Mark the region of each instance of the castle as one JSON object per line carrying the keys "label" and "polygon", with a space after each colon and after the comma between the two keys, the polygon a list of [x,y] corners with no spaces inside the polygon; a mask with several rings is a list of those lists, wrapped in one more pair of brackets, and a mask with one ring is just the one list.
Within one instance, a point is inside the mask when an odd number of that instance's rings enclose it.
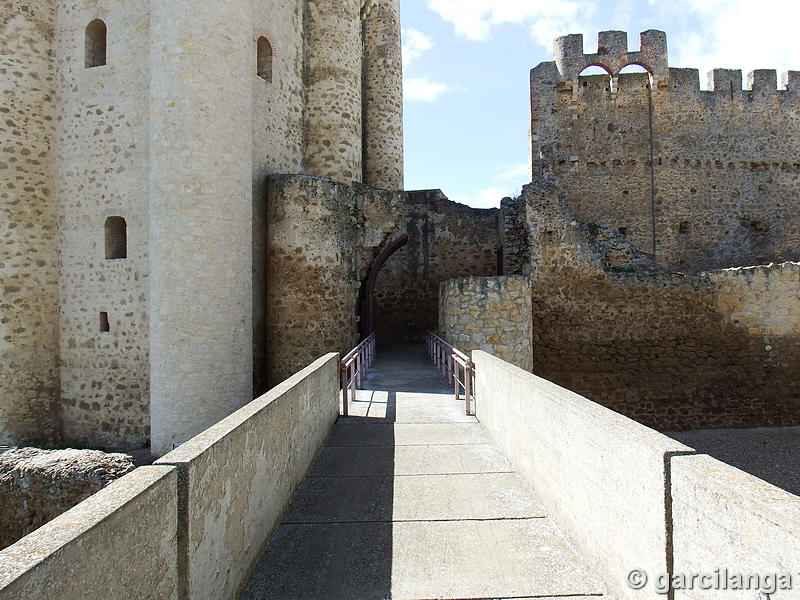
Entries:
{"label": "castle", "polygon": [[[438,325],[439,283],[461,276],[521,275],[532,279],[532,347],[534,371],[655,426],[796,424],[800,321],[794,263],[756,273],[703,274],[707,269],[795,260],[800,256],[800,109],[800,74],[790,71],[779,91],[775,71],[756,71],[743,91],[741,72],[716,70],[711,91],[699,91],[697,71],[668,68],[666,36],[657,30],[642,33],[640,52],[628,52],[624,32],[601,32],[597,55],[584,55],[581,35],[557,39],[554,60],[532,70],[531,183],[519,199],[505,199],[500,210],[476,210],[450,202],[437,191],[403,192],[401,79],[399,0],[230,1],[201,6],[184,0],[116,3],[3,2],[0,58],[4,72],[0,264],[0,442],[116,446],[150,444],[161,455],[327,351],[345,351],[372,328],[388,342],[415,339]],[[581,76],[584,66],[604,66],[609,75]],[[648,73],[619,73],[628,64],[640,64]],[[758,309],[765,296],[778,308],[771,312]]]}
{"label": "castle", "polygon": [[202,3],[184,1],[78,2],[8,0],[0,5],[0,58],[4,77],[2,122],[0,275],[3,286],[0,313],[0,442],[33,443],[144,444],[151,437],[161,453],[176,442],[170,422],[181,432],[201,430],[253,398],[253,364],[263,360],[263,334],[265,307],[264,248],[266,176],[272,173],[301,173],[384,188],[402,189],[402,83],[399,0],[293,0],[278,3],[267,0]]}

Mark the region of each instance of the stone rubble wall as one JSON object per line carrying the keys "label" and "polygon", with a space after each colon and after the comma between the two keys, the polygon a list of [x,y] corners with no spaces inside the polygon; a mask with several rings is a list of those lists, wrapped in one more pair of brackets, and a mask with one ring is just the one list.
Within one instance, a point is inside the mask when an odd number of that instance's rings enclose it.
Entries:
{"label": "stone rubble wall", "polygon": [[382,0],[374,11],[365,18],[363,26],[364,46],[364,183],[373,187],[392,190],[404,190],[403,143],[403,83],[402,70],[400,0]]}
{"label": "stone rubble wall", "polygon": [[305,87],[306,129],[305,172],[316,176],[330,178],[346,184],[363,181],[363,167],[362,62],[363,50],[361,14],[359,0],[306,0],[305,25],[306,48]]}
{"label": "stone rubble wall", "polygon": [[423,341],[426,329],[437,329],[440,282],[474,273],[492,276],[496,271],[496,253],[499,242],[497,227],[498,211],[474,209],[448,200],[440,191],[405,192],[346,185],[331,180],[305,176],[283,175],[269,178],[268,270],[267,277],[268,379],[274,386],[324,351],[348,352],[367,333],[361,319],[364,309],[367,282],[376,259],[390,245],[407,235],[408,243],[391,255],[377,276],[375,292],[375,326],[379,345]]}
{"label": "stone rubble wall", "polygon": [[0,73],[2,77],[2,118],[0,122],[0,263],[0,443],[46,444],[59,442],[61,433],[58,399],[58,277],[57,220],[52,173],[56,115],[54,62],[55,8],[49,0],[18,1],[4,0],[0,4]]}
{"label": "stone rubble wall", "polygon": [[569,210],[566,192],[557,180],[545,177],[526,187],[523,192],[531,261],[534,373],[659,430],[674,431],[713,427],[783,426],[800,424],[800,390],[794,374],[800,371],[800,323],[798,262],[693,274],[666,272],[621,242],[613,240],[604,224],[582,225]]}
{"label": "stone rubble wall", "polygon": [[99,451],[70,449],[49,451],[35,448],[12,448],[0,454],[0,549],[7,547],[134,469],[133,458],[123,454],[107,454]]}
{"label": "stone rubble wall", "polygon": [[377,253],[363,253],[367,266],[362,272],[362,280],[368,276],[372,261],[386,245],[407,234],[409,242],[392,255],[379,272],[375,288],[375,327],[379,344],[422,343],[426,329],[435,330],[438,326],[440,282],[459,277],[476,276],[493,276],[497,274],[497,252],[499,244],[498,209],[475,209],[449,200],[438,189],[392,194],[380,192],[364,196],[363,207],[365,236],[378,243]]}
{"label": "stone rubble wall", "polygon": [[360,284],[357,278],[355,248],[352,242],[356,237],[353,191],[351,187],[330,180],[301,176],[274,176],[269,183],[267,301],[267,379],[271,387],[279,383],[300,369],[316,356],[333,350],[345,354],[358,343],[357,303]]}
{"label": "stone rubble wall", "polygon": [[523,369],[529,371],[533,368],[531,286],[528,277],[474,277],[449,280],[440,285],[440,299],[439,334],[449,343],[470,357],[473,350],[482,350]]}

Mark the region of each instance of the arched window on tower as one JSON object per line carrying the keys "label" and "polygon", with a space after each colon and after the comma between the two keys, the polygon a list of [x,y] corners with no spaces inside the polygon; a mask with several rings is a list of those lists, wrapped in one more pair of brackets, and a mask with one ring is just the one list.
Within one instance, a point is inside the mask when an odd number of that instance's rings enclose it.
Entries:
{"label": "arched window on tower", "polygon": [[257,75],[266,81],[272,82],[273,58],[273,52],[272,45],[266,37],[263,36],[258,39],[257,46]]}
{"label": "arched window on tower", "polygon": [[85,68],[91,68],[106,65],[107,28],[105,23],[100,19],[96,19],[87,26],[85,34]]}
{"label": "arched window on tower", "polygon": [[107,219],[105,223],[105,259],[123,259],[127,258],[127,226],[124,218],[117,216],[112,216]]}

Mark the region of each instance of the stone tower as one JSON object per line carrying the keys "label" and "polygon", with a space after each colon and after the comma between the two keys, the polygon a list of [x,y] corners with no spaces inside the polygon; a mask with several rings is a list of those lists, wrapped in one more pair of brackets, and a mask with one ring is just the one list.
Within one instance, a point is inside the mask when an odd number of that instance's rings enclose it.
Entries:
{"label": "stone tower", "polygon": [[117,3],[83,0],[68,4],[50,0],[0,1],[0,62],[4,69],[1,172],[0,221],[0,443],[76,443],[100,447],[132,447],[150,442],[154,452],[161,455],[265,391],[267,176],[280,173],[297,173],[393,188],[402,188],[402,114],[399,0],[286,0],[236,0],[214,3],[156,0]]}
{"label": "stone tower", "polygon": [[3,117],[0,121],[0,265],[0,443],[50,443],[58,441],[60,427],[58,417],[58,258],[52,170],[56,107],[53,52],[55,25],[55,9],[49,0],[16,1],[4,0],[0,5],[0,60]]}
{"label": "stone tower", "polygon": [[403,150],[403,111],[400,0],[382,0],[376,8],[364,17],[364,182],[370,186],[387,189],[404,189]]}

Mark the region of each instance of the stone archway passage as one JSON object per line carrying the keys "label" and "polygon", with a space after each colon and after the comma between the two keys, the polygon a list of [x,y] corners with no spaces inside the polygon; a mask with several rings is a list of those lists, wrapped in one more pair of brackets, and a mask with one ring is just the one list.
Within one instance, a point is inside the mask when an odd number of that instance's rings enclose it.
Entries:
{"label": "stone archway passage", "polygon": [[378,275],[381,269],[388,259],[398,250],[407,244],[409,240],[408,234],[405,234],[385,247],[373,264],[365,286],[365,290],[363,310],[362,329],[363,336],[369,335],[375,328],[375,304],[374,293]]}

